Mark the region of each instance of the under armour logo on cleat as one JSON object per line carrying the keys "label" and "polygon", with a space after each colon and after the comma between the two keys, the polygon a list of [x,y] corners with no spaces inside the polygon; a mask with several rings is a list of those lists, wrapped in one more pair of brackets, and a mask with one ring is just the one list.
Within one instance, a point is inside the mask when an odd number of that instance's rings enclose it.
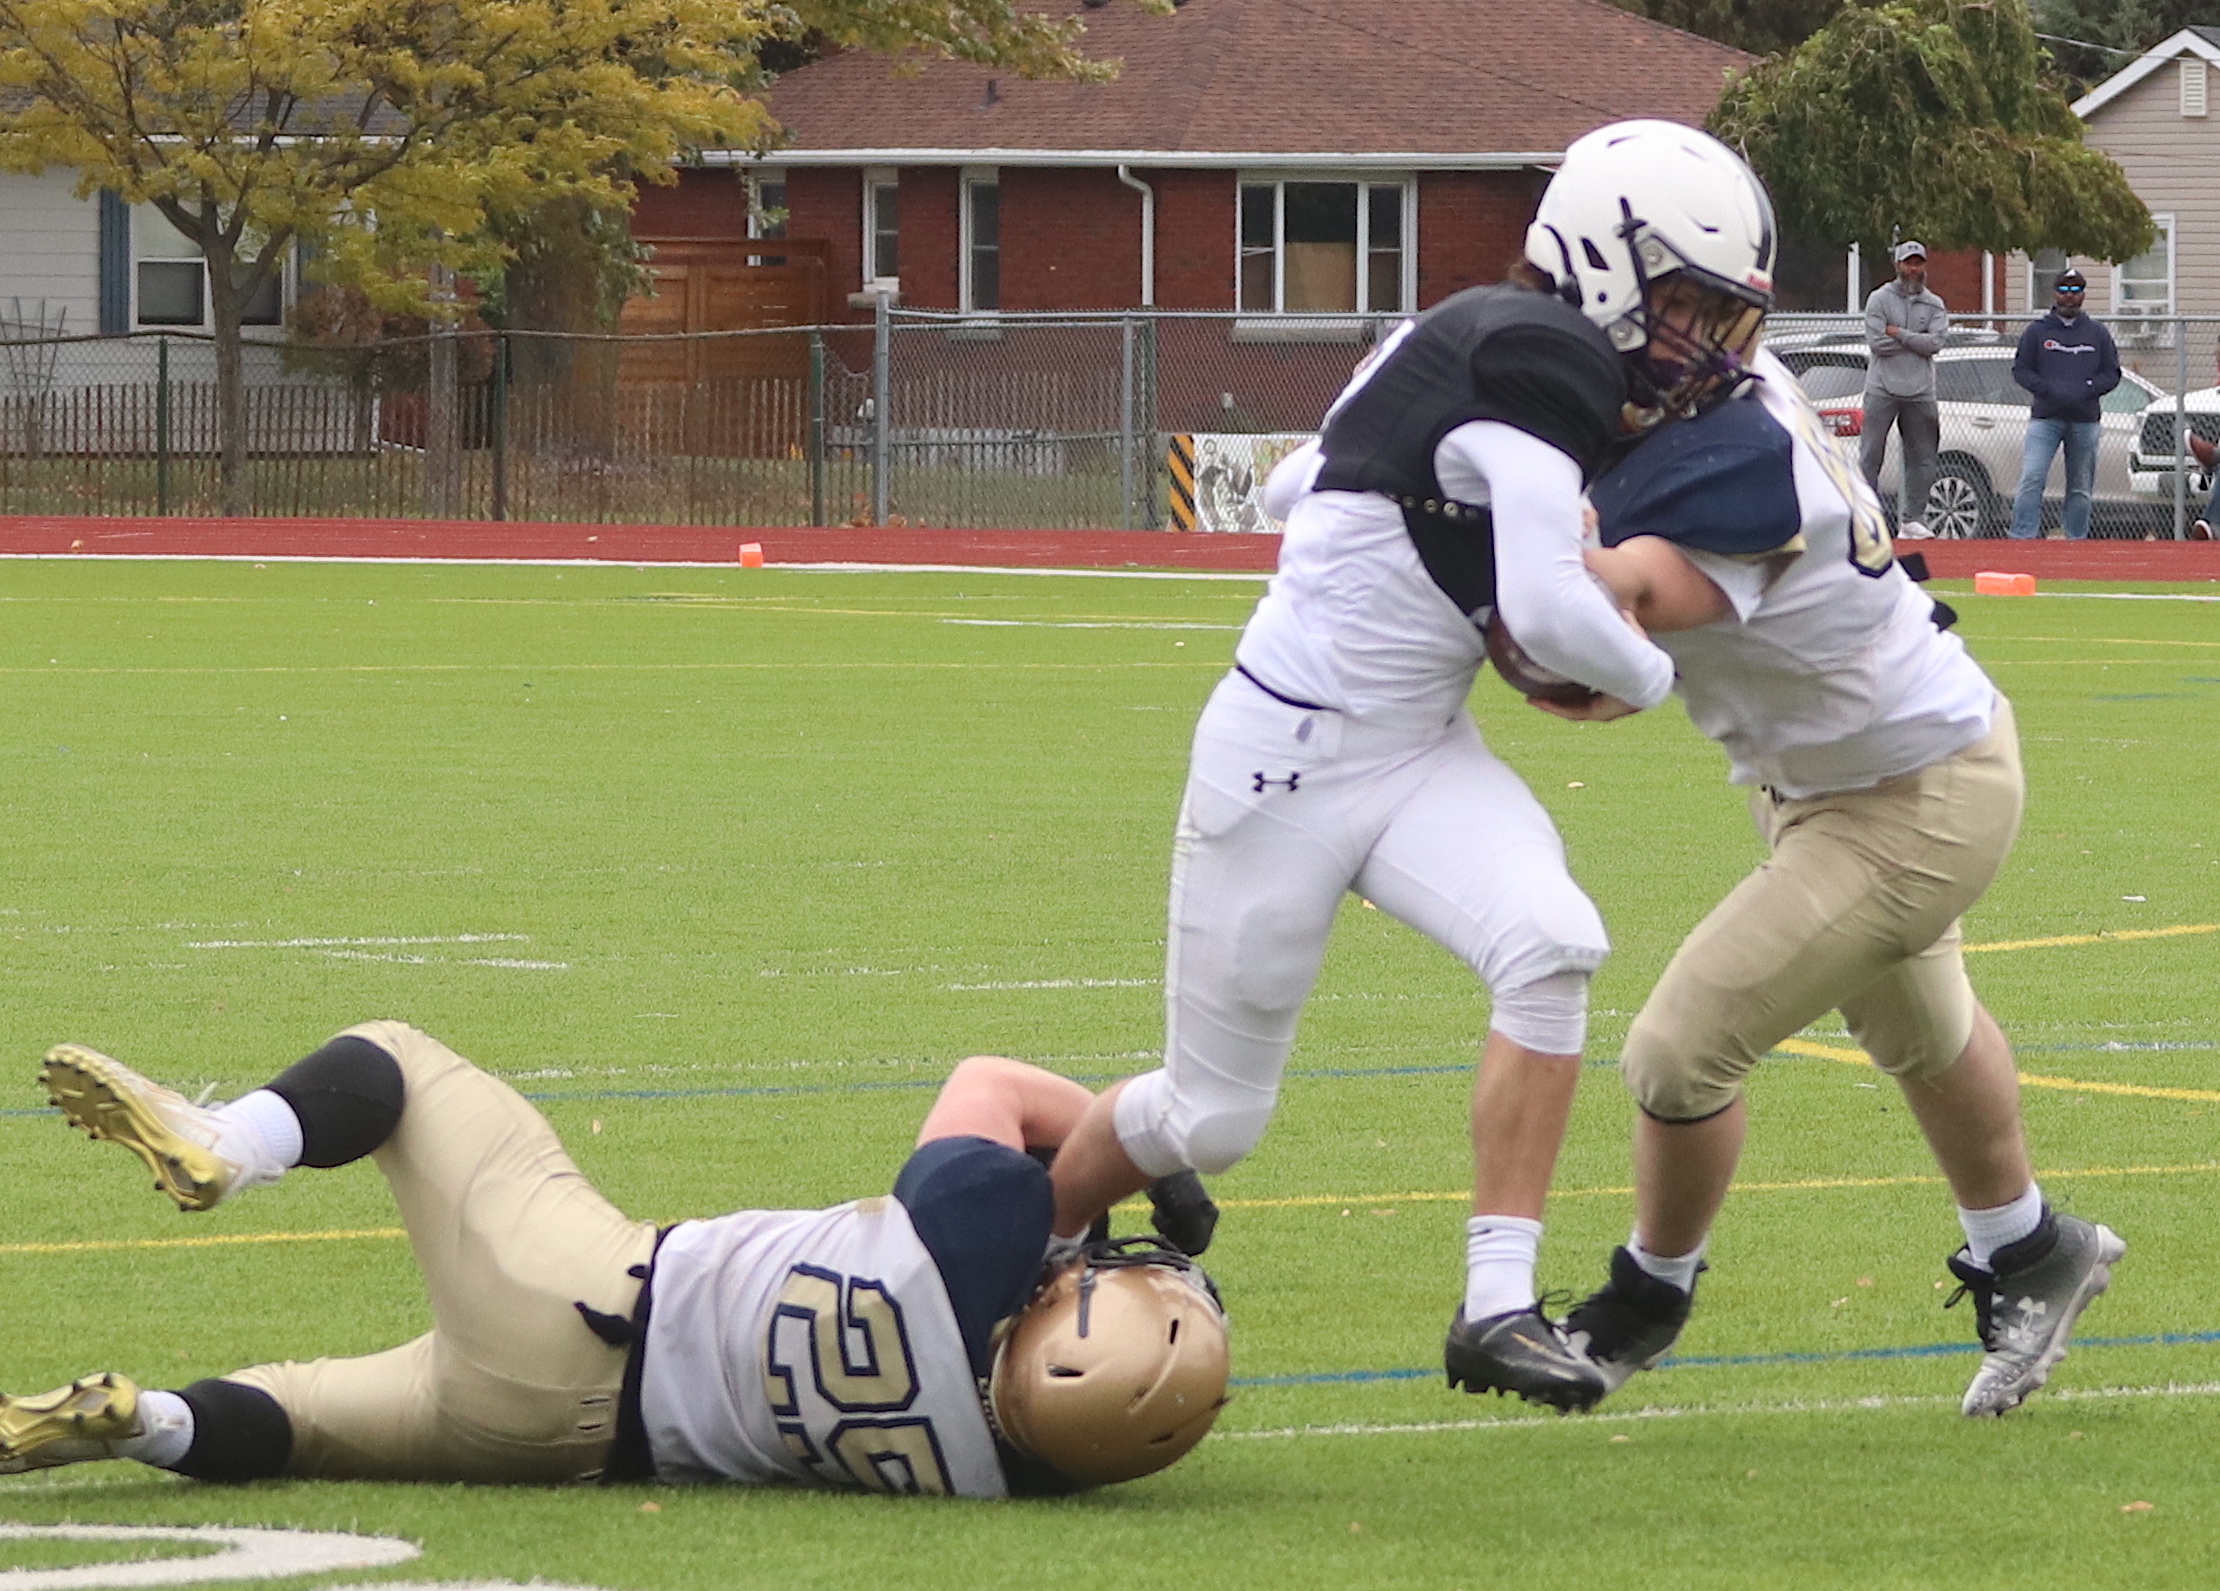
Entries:
{"label": "under armour logo on cleat", "polygon": [[1253,774],[1254,784],[1253,789],[1254,793],[1262,794],[1269,786],[1283,786],[1291,793],[1297,790],[1300,777],[1300,770],[1292,771],[1283,779],[1269,779],[1261,769]]}

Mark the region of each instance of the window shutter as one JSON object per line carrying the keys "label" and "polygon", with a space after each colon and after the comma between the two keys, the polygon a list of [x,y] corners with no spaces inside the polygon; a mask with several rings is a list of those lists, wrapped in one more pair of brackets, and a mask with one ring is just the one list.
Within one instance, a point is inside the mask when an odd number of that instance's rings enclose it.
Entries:
{"label": "window shutter", "polygon": [[98,194],[97,225],[97,316],[99,333],[104,336],[123,335],[130,330],[131,227],[129,210],[119,194],[104,189]]}
{"label": "window shutter", "polygon": [[2208,113],[2208,65],[2201,57],[2189,57],[2179,62],[2179,98],[2180,114],[2184,117],[2205,117]]}

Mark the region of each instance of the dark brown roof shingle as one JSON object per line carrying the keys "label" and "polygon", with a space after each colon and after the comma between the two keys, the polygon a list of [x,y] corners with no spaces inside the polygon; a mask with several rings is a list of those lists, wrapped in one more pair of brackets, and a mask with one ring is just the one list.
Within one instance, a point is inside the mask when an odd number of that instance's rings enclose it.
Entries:
{"label": "dark brown roof shingle", "polygon": [[1699,124],[1712,109],[1730,71],[1753,62],[1744,53],[1640,18],[1599,0],[1190,0],[1168,18],[1122,4],[1083,9],[1087,54],[1124,61],[1119,80],[1101,85],[1024,81],[969,63],[929,61],[900,70],[884,57],[848,52],[802,67],[773,86],[769,102],[797,150],[1081,150],[1180,153],[1425,153],[1450,157],[1559,150],[1590,126],[1627,116],[1659,116]]}

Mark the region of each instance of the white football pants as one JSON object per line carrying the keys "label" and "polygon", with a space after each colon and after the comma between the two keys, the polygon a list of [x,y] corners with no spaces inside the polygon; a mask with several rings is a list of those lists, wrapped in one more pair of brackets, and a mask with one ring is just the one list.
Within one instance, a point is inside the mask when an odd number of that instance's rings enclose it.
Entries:
{"label": "white football pants", "polygon": [[[1487,749],[1467,712],[1416,727],[1288,706],[1234,673],[1215,690],[1197,729],[1175,844],[1166,979],[1168,1023],[1165,1067],[1127,1082],[1114,1108],[1119,1140],[1137,1167],[1156,1178],[1182,1168],[1221,1172],[1254,1148],[1269,1120],[1301,1007],[1315,981],[1340,897],[1351,889],[1467,962],[1492,992],[1496,1030],[1546,1053],[1577,1053],[1584,1038],[1584,982],[1609,953],[1600,914],[1568,874],[1562,843],[1545,811],[1519,778]],[[1520,1021],[1517,994],[1551,978],[1557,995]],[[1575,974],[1580,999],[1566,1001],[1561,974]]]}

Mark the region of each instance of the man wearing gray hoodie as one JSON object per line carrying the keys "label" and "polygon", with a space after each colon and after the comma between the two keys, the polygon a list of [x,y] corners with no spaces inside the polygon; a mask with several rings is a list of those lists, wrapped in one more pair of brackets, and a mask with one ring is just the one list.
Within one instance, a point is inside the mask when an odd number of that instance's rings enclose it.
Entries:
{"label": "man wearing gray hoodie", "polygon": [[1902,437],[1903,473],[1897,508],[1898,534],[1911,539],[1930,535],[1923,518],[1939,451],[1939,420],[1933,359],[1943,345],[1949,315],[1942,299],[1926,287],[1926,252],[1921,242],[1906,240],[1893,249],[1896,277],[1875,290],[1865,304],[1865,336],[1872,353],[1863,400],[1861,466],[1877,493],[1891,428]]}

